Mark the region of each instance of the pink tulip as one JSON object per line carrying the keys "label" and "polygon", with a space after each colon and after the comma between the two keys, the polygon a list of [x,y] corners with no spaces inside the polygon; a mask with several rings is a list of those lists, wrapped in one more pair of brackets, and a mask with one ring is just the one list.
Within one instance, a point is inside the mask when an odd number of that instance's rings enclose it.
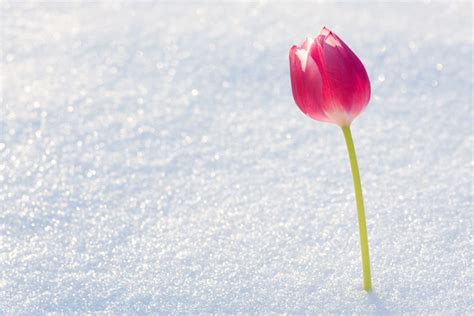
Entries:
{"label": "pink tulip", "polygon": [[301,46],[292,46],[289,53],[290,63],[290,72],[293,96],[298,107],[308,116],[316,120],[338,124],[342,129],[346,143],[353,176],[359,226],[363,276],[363,286],[366,291],[371,291],[371,278],[368,239],[361,183],[356,155],[350,127],[351,122],[368,104],[370,97],[370,82],[366,70],[359,59],[339,37],[324,27],[315,39],[307,38]]}
{"label": "pink tulip", "polygon": [[360,60],[344,42],[335,34],[328,29],[324,27],[315,39],[307,38],[301,46],[292,46],[289,53],[292,90],[294,99],[301,111],[311,118],[321,121],[334,123],[340,126],[349,126],[353,120],[367,105],[370,99],[370,82],[366,71]]}

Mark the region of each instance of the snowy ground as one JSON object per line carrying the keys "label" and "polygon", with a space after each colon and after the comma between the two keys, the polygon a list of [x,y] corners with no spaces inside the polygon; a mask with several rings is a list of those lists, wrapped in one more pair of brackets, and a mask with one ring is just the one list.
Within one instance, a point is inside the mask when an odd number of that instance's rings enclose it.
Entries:
{"label": "snowy ground", "polygon": [[[0,153],[0,314],[40,314],[48,312],[161,312],[358,313],[389,314],[407,312],[431,314],[474,313],[474,277],[472,245],[473,183],[473,64],[472,6],[469,2],[443,3],[290,4],[254,3],[166,3],[89,2],[79,3],[2,1],[1,8],[2,79]],[[372,82],[373,96],[368,109],[352,124],[364,188],[375,292],[366,295],[362,288],[357,222],[351,175],[342,133],[337,127],[309,120],[295,107],[289,83],[288,48],[308,35],[315,35],[323,25],[330,27],[351,46],[365,64]]]}

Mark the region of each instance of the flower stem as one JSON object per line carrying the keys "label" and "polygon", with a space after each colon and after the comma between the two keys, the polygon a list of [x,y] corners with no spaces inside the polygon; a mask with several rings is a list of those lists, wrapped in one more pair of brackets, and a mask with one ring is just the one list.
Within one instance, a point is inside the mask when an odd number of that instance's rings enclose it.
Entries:
{"label": "flower stem", "polygon": [[367,232],[364,208],[362,190],[357,160],[354,146],[351,131],[349,126],[343,126],[342,128],[344,135],[349,156],[352,171],[355,193],[357,208],[359,226],[362,261],[364,290],[369,291],[371,290],[371,276],[370,267],[369,252]]}

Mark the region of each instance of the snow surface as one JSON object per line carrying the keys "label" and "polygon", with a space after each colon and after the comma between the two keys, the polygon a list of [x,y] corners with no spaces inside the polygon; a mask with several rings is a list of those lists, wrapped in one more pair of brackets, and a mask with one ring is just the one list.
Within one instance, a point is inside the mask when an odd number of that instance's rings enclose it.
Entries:
{"label": "snow surface", "polygon": [[[473,54],[472,9],[471,2],[435,3],[263,3],[82,2],[1,2],[2,73],[0,163],[0,314],[42,314],[48,312],[75,312],[148,313],[166,312],[349,313],[394,314],[405,312],[432,314],[474,314],[473,227]],[[324,24],[335,31],[363,60],[371,78],[373,93],[370,105],[352,125],[363,180],[370,244],[374,291],[368,295],[362,288],[357,219],[349,164],[342,133],[337,127],[310,120],[297,109],[290,93],[288,47],[316,34]]]}

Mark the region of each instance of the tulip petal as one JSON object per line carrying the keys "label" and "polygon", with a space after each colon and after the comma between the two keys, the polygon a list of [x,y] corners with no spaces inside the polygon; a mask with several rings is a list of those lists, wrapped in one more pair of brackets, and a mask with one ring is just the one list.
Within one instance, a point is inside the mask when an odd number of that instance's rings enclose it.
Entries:
{"label": "tulip petal", "polygon": [[294,44],[290,49],[289,55],[290,63],[290,76],[293,96],[296,104],[299,106],[302,102],[302,95],[304,92],[301,85],[302,79],[302,65],[300,60],[296,54],[298,47]]}
{"label": "tulip petal", "polygon": [[[297,46],[293,46],[290,50],[290,73],[293,95],[296,103],[303,113],[317,120],[323,121],[327,120],[322,109],[322,79],[317,65],[310,55],[308,51],[303,48],[298,48]],[[306,42],[301,46],[306,46],[311,44]]]}
{"label": "tulip petal", "polygon": [[307,37],[303,43],[302,42],[301,48],[307,51],[309,51],[314,41],[312,38],[308,37]]}
{"label": "tulip petal", "polygon": [[329,32],[324,37],[324,41],[321,36],[318,41],[322,46],[322,52],[324,75],[326,85],[324,89],[325,93],[325,100],[330,99],[334,109],[324,109],[327,111],[333,110],[333,112],[338,112],[343,111],[350,115],[350,121],[365,108],[370,98],[370,83],[365,69],[358,57],[352,52],[348,46],[333,33]]}

